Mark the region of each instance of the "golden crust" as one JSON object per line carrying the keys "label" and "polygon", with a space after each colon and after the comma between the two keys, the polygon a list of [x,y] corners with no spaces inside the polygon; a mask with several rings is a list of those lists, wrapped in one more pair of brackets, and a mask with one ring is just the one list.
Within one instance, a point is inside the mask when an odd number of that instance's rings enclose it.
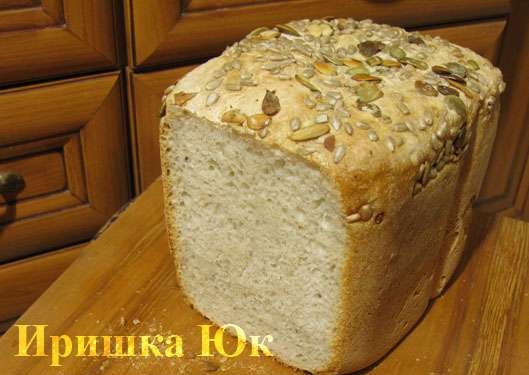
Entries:
{"label": "golden crust", "polygon": [[[424,312],[430,299],[439,293],[453,272],[461,254],[469,222],[471,201],[478,194],[492,146],[499,111],[498,98],[504,87],[500,72],[485,59],[469,50],[427,35],[411,34],[399,28],[348,19],[294,21],[278,29],[259,29],[215,58],[195,69],[168,91],[164,99],[168,119],[186,116],[187,112],[304,159],[325,174],[341,193],[344,223],[348,229],[350,255],[344,262],[341,313],[334,340],[335,355],[331,363],[323,365],[318,373],[345,373],[367,366],[387,352],[408,331]],[[277,96],[280,109],[261,130],[249,129],[247,117],[263,112],[263,100],[269,90]],[[291,139],[294,130],[316,124],[328,125],[328,132],[318,137],[300,141]],[[168,232],[172,249],[176,250],[176,228],[168,222]],[[229,110],[239,114],[231,124],[223,123],[224,115]],[[165,175],[167,164],[162,141],[162,171]],[[164,189],[167,198],[169,188],[164,177]],[[162,140],[166,134],[162,120]],[[346,152],[337,156],[338,150]]]}

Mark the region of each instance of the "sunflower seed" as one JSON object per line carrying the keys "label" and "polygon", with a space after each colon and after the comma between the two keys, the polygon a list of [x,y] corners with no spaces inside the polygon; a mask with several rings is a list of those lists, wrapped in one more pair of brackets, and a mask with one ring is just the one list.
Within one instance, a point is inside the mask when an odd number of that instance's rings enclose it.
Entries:
{"label": "sunflower seed", "polygon": [[225,86],[227,90],[232,91],[240,91],[241,89],[241,85],[240,72],[237,70],[232,70],[227,73],[225,81]]}
{"label": "sunflower seed", "polygon": [[331,125],[334,130],[339,130],[341,126],[341,122],[339,118],[336,116],[334,116],[331,122]]}
{"label": "sunflower seed", "polygon": [[328,120],[328,115],[323,113],[324,114],[320,114],[315,117],[314,121],[316,124],[320,124],[327,123],[329,119]]}
{"label": "sunflower seed", "polygon": [[423,187],[421,183],[420,182],[416,182],[414,185],[412,195],[414,196],[418,194],[422,191]]}
{"label": "sunflower seed", "polygon": [[377,66],[382,64],[382,60],[380,57],[376,56],[373,56],[366,59],[367,64],[371,66]]}
{"label": "sunflower seed", "polygon": [[348,135],[352,135],[353,133],[353,127],[348,123],[347,122],[344,126],[344,128],[346,132]]}
{"label": "sunflower seed", "polygon": [[384,142],[387,148],[392,152],[394,152],[396,148],[396,143],[394,139],[390,136],[388,136],[385,140],[385,142]]}
{"label": "sunflower seed", "polygon": [[218,100],[220,96],[215,92],[211,92],[207,97],[206,102],[206,106],[210,106],[216,103]]}
{"label": "sunflower seed", "polygon": [[216,89],[220,86],[222,82],[222,78],[218,78],[210,81],[206,83],[206,87],[205,85],[206,90],[211,91]]}
{"label": "sunflower seed", "polygon": [[405,115],[409,115],[410,113],[410,111],[408,107],[405,103],[401,102],[397,102],[396,104],[397,108],[401,113]]}
{"label": "sunflower seed", "polygon": [[340,144],[335,148],[333,157],[334,163],[338,163],[344,158],[346,150],[346,146],[342,144]]}
{"label": "sunflower seed", "polygon": [[436,65],[432,67],[432,71],[436,73],[436,74],[443,75],[450,75],[453,73],[447,68],[442,66]]}
{"label": "sunflower seed", "polygon": [[412,44],[423,45],[425,45],[425,43],[423,39],[417,34],[416,35],[415,33],[408,36],[408,42]]}
{"label": "sunflower seed", "polygon": [[330,130],[329,126],[325,124],[316,124],[314,125],[308,126],[300,129],[290,134],[289,138],[294,141],[298,142],[303,141],[314,139],[328,133]]}
{"label": "sunflower seed", "polygon": [[400,62],[393,60],[383,60],[382,63],[383,66],[391,68],[398,68],[402,66]]}
{"label": "sunflower seed", "polygon": [[432,111],[426,110],[423,115],[423,122],[424,122],[426,126],[432,126],[433,124],[434,119],[433,118],[433,113],[431,112]]}
{"label": "sunflower seed", "polygon": [[304,98],[304,103],[307,107],[312,109],[313,108],[316,106],[316,102],[311,98],[307,96],[307,97]]}
{"label": "sunflower seed", "polygon": [[372,103],[365,103],[359,100],[357,100],[356,104],[358,109],[365,112],[370,114],[376,118],[381,117],[382,113],[380,109],[376,104]]}
{"label": "sunflower seed", "polygon": [[161,104],[161,106],[159,112],[159,117],[161,117],[165,116],[166,112],[166,102],[164,99]]}
{"label": "sunflower seed", "polygon": [[267,127],[264,128],[258,131],[258,134],[260,138],[264,138],[268,135],[269,131]]}
{"label": "sunflower seed", "polygon": [[360,215],[358,213],[354,213],[346,217],[346,221],[349,223],[354,223],[360,221],[361,219]]}
{"label": "sunflower seed", "polygon": [[296,80],[303,85],[312,91],[320,92],[322,91],[307,79],[297,74],[296,73],[295,78]]}
{"label": "sunflower seed", "polygon": [[278,31],[274,30],[265,30],[259,33],[259,38],[263,40],[269,40],[277,38],[280,34]]}
{"label": "sunflower seed", "polygon": [[373,130],[369,130],[367,134],[368,138],[373,142],[377,142],[379,139],[378,134]]}
{"label": "sunflower seed", "polygon": [[326,103],[318,103],[315,108],[318,111],[327,111],[331,109],[333,107],[330,104]]}
{"label": "sunflower seed", "polygon": [[405,123],[401,122],[397,123],[395,123],[392,128],[394,132],[405,132],[409,130],[407,125]]}
{"label": "sunflower seed", "polygon": [[175,87],[175,85],[171,85],[165,89],[163,94],[166,95],[168,95]]}
{"label": "sunflower seed", "polygon": [[221,120],[223,122],[235,124],[240,125],[242,126],[246,120],[246,118],[243,114],[242,115],[238,109],[234,109],[226,112],[222,115]]}
{"label": "sunflower seed", "polygon": [[290,123],[290,127],[292,131],[295,131],[300,129],[301,127],[301,120],[297,117],[295,117],[291,119]]}
{"label": "sunflower seed", "polygon": [[327,61],[332,64],[339,66],[343,65],[342,61],[336,57],[328,53],[322,53],[322,55],[326,61]]}

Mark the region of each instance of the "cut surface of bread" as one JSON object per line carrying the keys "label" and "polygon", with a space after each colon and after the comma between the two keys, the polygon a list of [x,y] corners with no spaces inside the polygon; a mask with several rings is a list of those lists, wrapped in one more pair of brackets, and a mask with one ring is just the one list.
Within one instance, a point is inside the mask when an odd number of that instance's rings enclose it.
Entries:
{"label": "cut surface of bread", "polygon": [[167,91],[163,99],[160,141],[167,227],[181,287],[194,307],[218,325],[237,324],[249,335],[274,336],[269,348],[281,362],[313,373],[344,374],[366,367],[384,355],[410,330],[426,310],[430,300],[442,291],[462,256],[470,223],[472,202],[479,193],[495,135],[499,111],[499,97],[504,88],[501,73],[490,62],[471,51],[443,40],[366,20],[336,19],[296,21],[273,28],[259,28],[220,55],[195,69]]}
{"label": "cut surface of bread", "polygon": [[299,158],[286,154],[281,150],[268,148],[252,139],[212,126],[207,120],[189,117],[173,127],[165,142],[170,148],[165,167],[172,172],[166,177],[171,187],[172,200],[167,219],[176,230],[181,249],[177,250],[181,282],[193,304],[208,317],[219,324],[237,323],[248,335],[261,335],[264,331],[275,339],[269,346],[272,351],[284,353],[292,360],[292,365],[314,367],[330,361],[332,353],[330,338],[335,336],[337,311],[346,245],[346,229],[342,222],[339,195],[318,169]]}

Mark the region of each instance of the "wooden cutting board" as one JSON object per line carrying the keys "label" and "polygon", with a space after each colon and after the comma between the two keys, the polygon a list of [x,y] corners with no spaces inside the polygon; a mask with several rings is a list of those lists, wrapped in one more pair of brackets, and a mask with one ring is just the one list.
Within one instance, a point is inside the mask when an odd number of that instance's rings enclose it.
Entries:
{"label": "wooden cutting board", "polygon": [[[47,324],[46,335],[156,335],[181,334],[185,354],[183,358],[151,357],[119,358],[91,357],[69,357],[62,360],[63,367],[50,367],[50,357],[15,357],[18,347],[18,328],[12,327],[0,340],[0,368],[3,375],[36,374],[120,374],[185,374],[282,375],[298,373],[270,358],[251,358],[247,352],[236,358],[225,358],[218,355],[207,360],[195,356],[200,350],[199,324],[207,324],[206,320],[186,304],[176,284],[173,264],[169,254],[163,219],[161,185],[159,179],[122,213],[102,235],[85,248],[80,256],[72,265],[19,320],[17,324]],[[503,374],[516,375],[527,374],[529,369],[529,224],[511,219],[477,216],[465,259],[449,289],[433,303],[426,315],[400,344],[383,359],[362,374],[379,375]],[[234,347],[235,341],[229,337],[225,342],[228,351]]]}

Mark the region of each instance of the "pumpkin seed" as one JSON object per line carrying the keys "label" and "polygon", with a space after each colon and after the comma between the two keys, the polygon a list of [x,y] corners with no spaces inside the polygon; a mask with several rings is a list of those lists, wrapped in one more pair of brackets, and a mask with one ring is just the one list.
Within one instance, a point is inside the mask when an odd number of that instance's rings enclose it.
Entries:
{"label": "pumpkin seed", "polygon": [[452,86],[458,89],[464,93],[468,98],[472,99],[476,98],[476,94],[464,85],[458,82],[451,79],[448,79],[448,83]]}
{"label": "pumpkin seed", "polygon": [[242,115],[238,109],[233,109],[226,112],[222,115],[221,120],[223,122],[235,124],[242,126],[246,120],[246,118],[243,114]]}
{"label": "pumpkin seed", "polygon": [[412,44],[423,45],[425,44],[424,40],[417,34],[410,34],[408,37],[408,42]]}
{"label": "pumpkin seed", "polygon": [[447,69],[453,74],[454,74],[462,78],[465,78],[467,74],[467,72],[466,68],[462,65],[458,63],[454,62],[450,62],[446,64]]}
{"label": "pumpkin seed", "polygon": [[326,75],[336,75],[336,69],[333,65],[320,61],[318,61],[314,63],[314,64],[315,69],[320,73]]}
{"label": "pumpkin seed", "polygon": [[358,96],[358,100],[364,103],[368,103],[378,99],[383,96],[383,93],[378,87],[375,83],[368,82],[364,82],[356,87],[356,93]]}
{"label": "pumpkin seed", "polygon": [[431,85],[423,81],[419,80],[418,80],[416,81],[415,82],[415,88],[422,94],[426,96],[437,97],[439,94],[435,88]]}
{"label": "pumpkin seed", "polygon": [[450,75],[453,73],[447,68],[442,66],[436,65],[432,67],[432,71],[436,73],[436,74],[443,75]]}
{"label": "pumpkin seed", "polygon": [[307,79],[297,74],[296,73],[295,78],[296,80],[303,85],[312,91],[320,92],[322,91]]}
{"label": "pumpkin seed", "polygon": [[397,46],[392,46],[389,51],[390,55],[394,58],[398,60],[400,60],[406,57],[406,52],[401,48]]}
{"label": "pumpkin seed", "polygon": [[280,25],[276,25],[276,27],[280,32],[291,35],[295,36],[300,37],[302,36],[300,32],[293,27],[287,24],[278,24]]}
{"label": "pumpkin seed", "polygon": [[357,108],[362,111],[368,113],[377,118],[381,117],[382,113],[380,107],[373,103],[366,103],[359,100],[357,100],[356,105],[357,103]]}
{"label": "pumpkin seed", "polygon": [[248,117],[248,128],[252,129],[253,130],[260,130],[266,127],[270,124],[272,119],[268,115],[264,114],[255,114],[253,115]]}
{"label": "pumpkin seed", "polygon": [[363,67],[364,65],[361,61],[354,59],[345,59],[341,62],[343,62],[343,66],[344,65],[351,68]]}
{"label": "pumpkin seed", "polygon": [[467,109],[463,101],[457,96],[451,95],[447,95],[449,96],[445,96],[444,100],[448,107],[452,109],[459,115],[463,118],[466,118],[467,114]]}
{"label": "pumpkin seed", "polygon": [[264,98],[262,102],[262,109],[263,113],[269,116],[272,116],[278,113],[281,109],[278,97],[276,96],[275,91],[266,90],[266,93]]}
{"label": "pumpkin seed", "polygon": [[450,87],[442,85],[437,85],[437,90],[442,94],[446,96],[446,95],[450,95],[459,96],[459,92],[457,90],[453,89]]}
{"label": "pumpkin seed", "polygon": [[182,92],[178,92],[173,95],[174,104],[181,106],[183,105],[191,99],[196,96],[196,93],[188,93]]}
{"label": "pumpkin seed", "polygon": [[474,60],[468,60],[467,63],[470,68],[475,71],[479,70],[480,68],[479,64]]}
{"label": "pumpkin seed", "polygon": [[401,67],[401,63],[397,61],[393,60],[383,60],[382,63],[383,66],[391,68],[396,68]]}
{"label": "pumpkin seed", "polygon": [[367,64],[371,66],[377,66],[382,64],[382,60],[380,57],[376,56],[373,56],[366,59]]}
{"label": "pumpkin seed", "polygon": [[277,38],[280,34],[278,31],[274,30],[265,30],[259,33],[259,38],[263,40],[269,40]]}
{"label": "pumpkin seed", "polygon": [[356,74],[351,78],[354,80],[359,81],[363,81],[378,82],[382,81],[382,79],[378,77],[373,76],[369,74],[358,73],[360,74]]}
{"label": "pumpkin seed", "polygon": [[165,116],[166,112],[166,100],[163,100],[161,104],[161,106],[159,112],[159,117],[161,117]]}
{"label": "pumpkin seed", "polygon": [[365,41],[358,44],[358,49],[361,54],[367,57],[370,57],[381,51],[384,46],[385,45],[381,42],[375,41]]}
{"label": "pumpkin seed", "polygon": [[296,131],[289,135],[290,139],[297,142],[311,140],[319,137],[328,133],[330,130],[329,126],[325,124],[317,124],[302,128]]}
{"label": "pumpkin seed", "polygon": [[363,74],[368,75],[369,73],[369,72],[365,66],[357,66],[359,67],[351,68],[346,72],[352,76],[354,76],[359,74]]}
{"label": "pumpkin seed", "polygon": [[428,65],[426,62],[416,59],[408,57],[407,57],[400,59],[401,64],[402,63],[411,65],[420,70],[424,70],[428,69]]}

